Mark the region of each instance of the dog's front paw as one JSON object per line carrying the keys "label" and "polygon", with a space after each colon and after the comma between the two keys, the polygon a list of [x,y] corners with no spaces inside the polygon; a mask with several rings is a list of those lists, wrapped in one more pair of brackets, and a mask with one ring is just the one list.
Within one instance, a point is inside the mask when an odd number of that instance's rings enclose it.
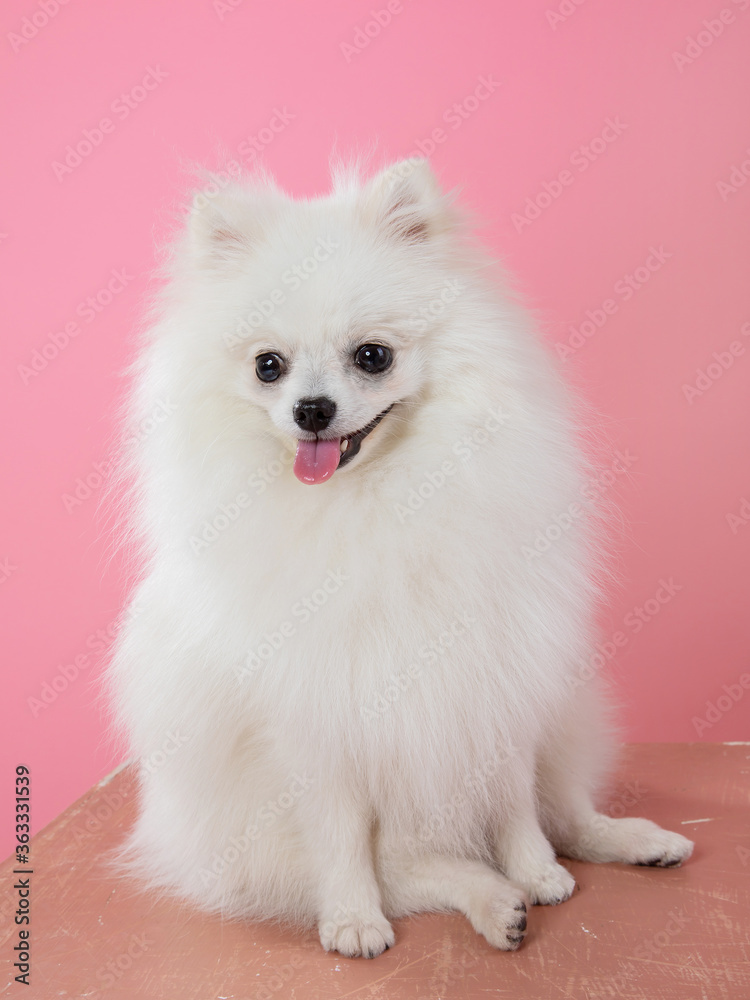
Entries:
{"label": "dog's front paw", "polygon": [[376,912],[365,917],[353,914],[342,915],[336,914],[339,919],[322,919],[319,924],[319,931],[321,943],[326,951],[337,951],[344,956],[352,958],[357,957],[374,958],[395,943],[395,936],[391,925],[381,913]]}
{"label": "dog's front paw", "polygon": [[477,932],[483,935],[490,945],[501,950],[517,950],[523,942],[527,926],[527,909],[526,902],[518,892],[510,888],[496,893],[477,910],[471,913],[470,917],[472,924]]}
{"label": "dog's front paw", "polygon": [[524,890],[533,904],[550,905],[556,905],[568,899],[572,894],[576,885],[575,879],[563,866],[555,863],[545,866],[536,872],[525,873],[523,878],[515,880]]}

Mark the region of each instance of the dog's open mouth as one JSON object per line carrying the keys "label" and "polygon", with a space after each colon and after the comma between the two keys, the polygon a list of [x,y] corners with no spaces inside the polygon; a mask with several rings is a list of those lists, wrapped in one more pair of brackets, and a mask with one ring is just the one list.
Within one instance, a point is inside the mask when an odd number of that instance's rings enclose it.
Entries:
{"label": "dog's open mouth", "polygon": [[364,439],[392,409],[392,405],[380,413],[367,425],[355,433],[342,437],[329,439],[315,438],[311,440],[299,440],[296,453],[293,470],[298,479],[305,484],[320,484],[329,479],[337,469],[343,466],[357,455]]}

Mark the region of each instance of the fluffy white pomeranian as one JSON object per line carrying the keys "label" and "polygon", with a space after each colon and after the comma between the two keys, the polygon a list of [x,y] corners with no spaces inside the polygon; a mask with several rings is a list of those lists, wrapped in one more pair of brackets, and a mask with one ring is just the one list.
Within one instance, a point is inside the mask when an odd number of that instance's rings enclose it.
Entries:
{"label": "fluffy white pomeranian", "polygon": [[555,857],[672,867],[690,856],[692,842],[639,817],[615,819],[596,811],[593,799],[612,761],[614,743],[592,663],[601,575],[599,531],[571,400],[529,320],[492,276],[491,262],[462,235],[459,219],[425,161],[409,159],[363,182],[354,168],[336,170],[330,197],[294,201],[265,178],[196,197],[188,226],[171,250],[166,284],[139,360],[131,413],[132,521],[148,566],[116,643],[111,675],[119,721],[141,763],[141,813],[124,853],[149,880],[211,910],[237,916],[317,925],[324,949],[372,958],[394,943],[393,918],[421,911],[459,910],[495,948],[517,949],[525,936],[527,904],[556,904],[570,897],[576,883]]}

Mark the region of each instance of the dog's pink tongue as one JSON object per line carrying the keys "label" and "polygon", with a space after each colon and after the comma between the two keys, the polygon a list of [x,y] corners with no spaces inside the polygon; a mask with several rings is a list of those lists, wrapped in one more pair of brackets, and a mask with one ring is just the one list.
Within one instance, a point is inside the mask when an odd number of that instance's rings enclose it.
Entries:
{"label": "dog's pink tongue", "polygon": [[302,482],[308,484],[321,484],[331,477],[336,470],[340,460],[340,438],[328,440],[315,440],[311,441],[299,440],[293,470],[298,479]]}

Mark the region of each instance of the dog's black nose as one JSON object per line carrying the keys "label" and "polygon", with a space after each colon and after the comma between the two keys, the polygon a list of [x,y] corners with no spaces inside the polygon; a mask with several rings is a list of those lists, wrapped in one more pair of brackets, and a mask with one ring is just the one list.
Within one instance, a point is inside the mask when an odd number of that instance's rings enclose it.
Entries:
{"label": "dog's black nose", "polygon": [[293,411],[294,420],[302,430],[317,433],[325,429],[333,418],[336,411],[336,404],[331,400],[325,397],[300,399],[294,406]]}

